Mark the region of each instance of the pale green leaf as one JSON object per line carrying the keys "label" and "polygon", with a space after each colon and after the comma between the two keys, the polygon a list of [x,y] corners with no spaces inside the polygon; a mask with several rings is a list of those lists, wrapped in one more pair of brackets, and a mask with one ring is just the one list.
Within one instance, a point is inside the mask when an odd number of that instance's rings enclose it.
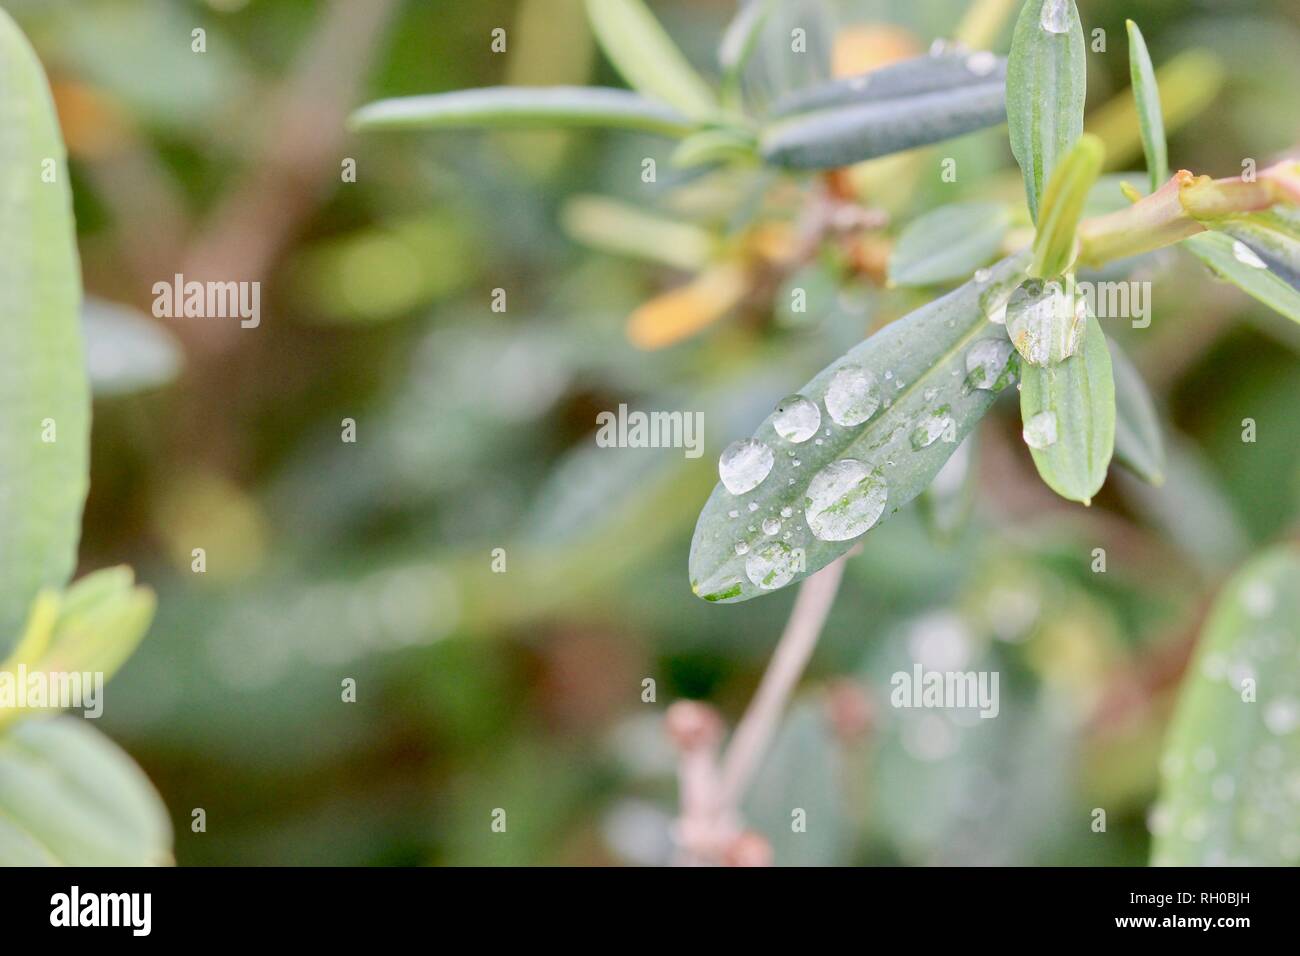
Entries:
{"label": "pale green leaf", "polygon": [[[700,514],[691,548],[690,579],[694,592],[709,601],[743,601],[808,576],[850,549],[861,535],[915,498],[931,481],[990,406],[997,392],[1012,382],[1018,364],[1003,327],[990,320],[1024,276],[1027,252],[995,264],[981,283],[974,280],[883,329],[818,374],[797,395],[816,407],[816,433],[787,427],[787,400],[773,401],[777,408],[752,437],[772,452],[772,466],[757,486],[737,495],[719,483]],[[830,489],[843,489],[844,499]]]}
{"label": "pale green leaf", "polygon": [[26,721],[0,737],[0,865],[136,866],[172,863],[172,834],[169,818],[155,790],[137,766],[106,737],[81,718],[62,717]]}
{"label": "pale green leaf", "polygon": [[833,168],[945,140],[1002,122],[1005,117],[1004,88],[1005,62],[997,58],[981,60],[976,55],[923,57],[890,65],[870,73],[801,91],[776,103],[771,121],[763,128],[759,142],[765,160],[773,165],[804,169]]}
{"label": "pale green leaf", "polygon": [[606,55],[630,86],[644,95],[660,99],[695,120],[706,118],[718,112],[718,104],[712,91],[691,65],[641,0],[587,0],[587,10],[594,34]]}
{"label": "pale green leaf", "polygon": [[1097,319],[1089,314],[1080,352],[1058,363],[1039,366],[1024,363],[1021,390],[1021,409],[1026,437],[1036,467],[1044,482],[1064,498],[1088,504],[1103,484],[1114,449],[1116,410],[1110,355]]}
{"label": "pale green leaf", "polygon": [[1152,861],[1158,865],[1295,865],[1300,863],[1300,815],[1296,811],[1296,784],[1300,777],[1300,552],[1291,544],[1280,546],[1256,558],[1228,582],[1211,611],[1182,687],[1161,763],[1163,781],[1159,799],[1148,818],[1154,837]]}
{"label": "pale green leaf", "polygon": [[1042,278],[1054,278],[1064,273],[1072,264],[1076,255],[1076,231],[1090,193],[1100,174],[1104,158],[1104,148],[1100,140],[1088,133],[1078,139],[1068,152],[1060,159],[1052,173],[1042,198],[1030,274]]}
{"label": "pale green leaf", "polygon": [[757,48],[760,35],[776,0],[740,0],[737,12],[724,31],[718,50],[718,60],[723,72],[723,89],[730,95],[738,89],[741,75]]}
{"label": "pale green leaf", "polygon": [[681,138],[695,128],[695,124],[671,108],[626,90],[578,87],[491,87],[438,94],[419,95],[378,101],[362,107],[351,116],[350,125],[358,130],[544,128],[596,126],[649,132]]}
{"label": "pale green leaf", "polygon": [[1155,192],[1169,177],[1167,146],[1159,90],[1153,66],[1142,33],[1134,21],[1126,20],[1130,49],[1130,72],[1132,88],[1137,110],[1142,141],[1149,177],[1151,191]]}
{"label": "pale green leaf", "polygon": [[1267,270],[1300,293],[1300,211],[1284,206],[1277,206],[1270,210],[1249,214],[1230,216],[1207,223],[1216,231],[1225,233],[1245,246],[1249,253],[1234,244],[1233,255],[1239,264],[1257,270]]}
{"label": "pale green leaf", "polygon": [[889,265],[889,281],[897,286],[926,286],[959,279],[969,279],[975,270],[996,258],[1010,226],[1010,211],[1005,205],[993,202],[964,202],[938,208],[916,219],[905,228],[891,254]]}
{"label": "pale green leaf", "polygon": [[[1026,0],[1015,28],[1007,69],[1006,106],[1012,151],[1022,170],[1031,217],[1037,220],[1040,201],[1055,164],[1068,152],[1082,133],[1086,90],[1086,54],[1082,27],[1074,0]],[[1044,27],[1045,21],[1055,28],[1066,27],[1062,33]]]}
{"label": "pale green leaf", "polygon": [[82,509],[88,485],[89,394],[80,329],[80,278],[65,152],[46,79],[33,50],[6,12],[0,13],[0,411],[0,643],[15,636],[39,588],[64,585],[75,565]]}
{"label": "pale green leaf", "polygon": [[[1204,262],[1211,271],[1277,312],[1300,323],[1300,292],[1273,269],[1261,268],[1249,262],[1250,257],[1242,254],[1239,249],[1240,241],[1223,232],[1209,232],[1190,237],[1183,245]],[[1260,253],[1250,250],[1258,257]]]}
{"label": "pale green leaf", "polygon": [[1115,438],[1115,459],[1151,485],[1163,485],[1165,472],[1165,453],[1161,430],[1153,400],[1139,372],[1113,340],[1108,340],[1114,384],[1116,409]]}

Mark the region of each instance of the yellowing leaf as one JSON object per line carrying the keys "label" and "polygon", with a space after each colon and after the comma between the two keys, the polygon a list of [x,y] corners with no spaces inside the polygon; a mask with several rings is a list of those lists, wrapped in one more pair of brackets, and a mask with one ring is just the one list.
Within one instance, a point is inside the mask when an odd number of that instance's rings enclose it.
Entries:
{"label": "yellowing leaf", "polygon": [[749,272],[739,264],[730,263],[712,267],[685,285],[655,298],[638,308],[628,319],[627,336],[636,347],[648,350],[662,349],[687,339],[718,321],[741,301],[751,286]]}

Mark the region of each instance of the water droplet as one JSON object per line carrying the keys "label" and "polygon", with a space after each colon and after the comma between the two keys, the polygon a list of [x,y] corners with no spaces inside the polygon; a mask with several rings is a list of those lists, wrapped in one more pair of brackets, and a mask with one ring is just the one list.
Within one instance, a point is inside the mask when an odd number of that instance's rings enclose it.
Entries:
{"label": "water droplet", "polygon": [[948,405],[920,419],[910,436],[910,442],[913,449],[918,451],[933,444],[953,423],[952,419],[948,413]]}
{"label": "water droplet", "polygon": [[1068,0],[1046,0],[1041,11],[1040,22],[1042,29],[1052,34],[1063,34],[1068,32],[1070,28],[1070,5]]}
{"label": "water droplet", "polygon": [[1015,350],[1008,339],[981,339],[966,353],[965,364],[968,373],[967,382],[972,388],[1000,391],[1014,379],[1014,370],[1007,376],[1008,365]]}
{"label": "water droplet", "polygon": [[768,542],[755,550],[746,560],[746,573],[750,581],[760,589],[769,590],[780,588],[791,581],[799,568],[800,556],[788,546],[780,542]]}
{"label": "water droplet", "polygon": [[1005,314],[1005,322],[1010,340],[1026,361],[1041,366],[1058,363],[1077,352],[1082,342],[1087,319],[1087,302],[1057,281],[1047,282],[1031,279],[1022,284],[1010,297]]}
{"label": "water droplet", "polygon": [[991,277],[992,274],[990,269],[986,268],[981,268],[976,270],[973,276],[974,281],[978,284],[986,283]]}
{"label": "water droplet", "polygon": [[728,517],[734,519],[739,517],[739,510],[732,510],[728,512]]}
{"label": "water droplet", "polygon": [[786,506],[781,509],[780,513],[781,517],[786,518],[790,518],[793,514],[793,510],[790,506]]}
{"label": "water droplet", "polygon": [[763,532],[769,536],[774,536],[780,532],[781,528],[781,523],[778,519],[769,517],[763,520],[762,525]]}
{"label": "water droplet", "polygon": [[883,479],[873,474],[864,462],[845,458],[827,465],[810,481],[805,502],[805,514],[810,531],[820,539],[830,541],[850,540],[864,533],[874,525],[884,510],[887,497],[887,486]]}
{"label": "water droplet", "polygon": [[1049,447],[1057,441],[1057,421],[1055,413],[1051,411],[1043,411],[1032,416],[1025,424],[1021,435],[1028,446],[1035,449],[1041,449]]}
{"label": "water droplet", "polygon": [[759,506],[756,502],[751,502],[746,506],[750,512],[754,512],[758,510]]}
{"label": "water droplet", "polygon": [[821,422],[821,414],[817,405],[808,399],[798,395],[791,395],[780,403],[773,418],[773,426],[781,437],[794,443],[801,443],[809,439],[817,432]]}
{"label": "water droplet", "polygon": [[981,77],[989,75],[997,68],[998,62],[997,56],[991,52],[981,51],[970,55],[965,62],[967,69],[974,74]]}
{"label": "water droplet", "polygon": [[745,555],[749,550],[749,544],[745,541],[741,540],[736,542],[734,546],[735,553],[738,555]]}
{"label": "water droplet", "polygon": [[1293,732],[1300,724],[1300,705],[1294,697],[1279,697],[1269,702],[1264,713],[1264,722],[1271,733],[1281,736]]}
{"label": "water droplet", "polygon": [[768,446],[754,439],[733,442],[723,451],[719,461],[719,475],[724,485],[732,494],[739,495],[752,490],[764,481],[772,469],[774,461],[773,452]]}
{"label": "water droplet", "polygon": [[1249,267],[1259,269],[1268,269],[1267,264],[1249,247],[1239,240],[1233,242],[1233,256],[1240,263]]}
{"label": "water droplet", "polygon": [[869,419],[879,406],[880,396],[874,375],[860,367],[850,365],[840,369],[833,376],[825,394],[825,405],[833,421],[842,426],[855,426]]}

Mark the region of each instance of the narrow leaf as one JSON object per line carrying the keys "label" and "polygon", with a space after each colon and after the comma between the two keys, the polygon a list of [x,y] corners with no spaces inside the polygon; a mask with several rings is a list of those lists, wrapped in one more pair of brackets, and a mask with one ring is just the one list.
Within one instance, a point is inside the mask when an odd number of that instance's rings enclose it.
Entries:
{"label": "narrow leaf", "polygon": [[65,152],[47,82],[33,50],[7,13],[0,9],[0,370],[0,568],[0,644],[15,637],[35,596],[42,587],[62,587],[72,572],[76,559],[82,509],[88,485],[89,393],[80,328],[80,278]]}
{"label": "narrow leaf", "polygon": [[1082,347],[1078,353],[1059,363],[1040,367],[1025,363],[1021,391],[1021,409],[1025,438],[1040,476],[1051,488],[1064,498],[1088,504],[1103,484],[1114,449],[1116,409],[1110,357],[1104,335],[1096,318],[1089,314]]}
{"label": "narrow leaf", "polygon": [[1090,193],[1100,174],[1104,158],[1104,149],[1099,139],[1088,134],[1080,137],[1054,169],[1042,198],[1037,232],[1033,248],[1034,258],[1030,269],[1031,275],[1048,279],[1061,275],[1072,265],[1076,255],[1076,231]]}
{"label": "narrow leaf", "polygon": [[689,63],[659,23],[640,0],[587,0],[588,17],[598,41],[606,55],[630,86],[647,96],[653,97],[671,105],[693,119],[701,119],[717,112],[718,104],[711,90]]}
{"label": "narrow leaf", "polygon": [[926,286],[959,279],[968,279],[976,269],[987,264],[995,258],[1010,227],[1010,212],[1006,205],[992,202],[967,202],[940,207],[916,219],[906,227],[892,253],[889,264],[889,281],[897,286]]}
{"label": "narrow leaf", "polygon": [[1163,485],[1166,465],[1163,439],[1154,402],[1139,372],[1113,340],[1108,340],[1114,384],[1116,408],[1115,441],[1115,459],[1151,485]]}
{"label": "narrow leaf", "polygon": [[990,54],[973,54],[963,57],[921,57],[792,95],[775,104],[772,122],[761,131],[760,143],[764,160],[774,165],[804,169],[837,167],[945,140],[1002,122],[1005,117],[1004,62]]}
{"label": "narrow leaf", "polygon": [[0,738],[0,865],[138,866],[171,863],[172,835],[169,817],[155,790],[132,760],[86,721],[68,717],[25,721]]}
{"label": "narrow leaf", "polygon": [[[1300,292],[1272,269],[1260,268],[1241,252],[1241,242],[1223,232],[1206,232],[1192,237],[1184,242],[1185,247],[1203,261],[1211,271],[1277,312],[1300,323]],[[1258,253],[1246,248],[1258,258]]]}
{"label": "narrow leaf", "polygon": [[1074,0],[1026,0],[1015,28],[1007,69],[1006,106],[1012,151],[1023,172],[1030,215],[1036,222],[1042,194],[1056,164],[1082,134],[1086,89],[1084,36]]}
{"label": "narrow leaf", "polygon": [[1166,139],[1161,106],[1160,93],[1153,66],[1142,33],[1134,21],[1126,20],[1130,49],[1130,71],[1132,88],[1137,110],[1143,148],[1152,192],[1156,191],[1169,177]]}
{"label": "narrow leaf", "polygon": [[741,75],[757,48],[759,38],[776,0],[741,0],[738,10],[724,32],[718,51],[718,59],[723,71],[723,88],[732,94],[738,89]]}
{"label": "narrow leaf", "polygon": [[358,130],[540,128],[596,126],[637,130],[675,137],[685,136],[695,128],[693,123],[675,110],[625,90],[577,87],[493,87],[382,100],[363,106],[352,115],[349,125]]}
{"label": "narrow leaf", "polygon": [[1163,780],[1160,796],[1148,819],[1154,835],[1152,862],[1158,865],[1295,865],[1300,862],[1300,816],[1295,812],[1294,789],[1300,777],[1300,553],[1293,544],[1273,549],[1248,564],[1227,584],[1209,616],[1181,692],[1161,763]]}
{"label": "narrow leaf", "polygon": [[1233,244],[1234,257],[1240,264],[1261,271],[1270,271],[1294,290],[1300,292],[1300,211],[1282,206],[1278,206],[1268,211],[1230,217],[1207,223],[1212,229],[1225,233],[1246,248]]}
{"label": "narrow leaf", "polygon": [[690,579],[694,592],[709,601],[741,601],[784,586],[818,570],[851,548],[858,538],[922,492],[993,402],[996,393],[1014,381],[1018,361],[1002,327],[991,320],[1023,277],[1028,255],[1023,253],[994,265],[982,282],[974,280],[878,332],[817,375],[798,394],[781,401],[750,440],[729,445],[718,465],[722,478],[700,515],[691,548]]}

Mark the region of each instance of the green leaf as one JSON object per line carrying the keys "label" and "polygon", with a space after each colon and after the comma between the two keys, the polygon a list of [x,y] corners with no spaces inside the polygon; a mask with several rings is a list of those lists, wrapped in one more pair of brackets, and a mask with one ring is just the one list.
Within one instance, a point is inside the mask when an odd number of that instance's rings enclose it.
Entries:
{"label": "green leaf", "polygon": [[[992,266],[982,283],[974,280],[883,329],[818,374],[797,394],[802,402],[782,401],[750,439],[770,451],[773,464],[757,485],[748,490],[731,475],[732,492],[725,483],[717,485],[698,519],[690,555],[690,580],[694,592],[709,601],[742,601],[799,580],[848,551],[862,534],[916,497],[929,483],[991,405],[997,392],[1013,381],[1018,363],[1003,328],[991,320],[1023,277],[1029,254],[1023,253]],[[737,443],[752,462],[762,464],[766,456],[759,446]]]}
{"label": "green leaf", "polygon": [[1111,362],[1105,339],[1096,317],[1089,315],[1081,351],[1059,363],[1040,366],[1025,363],[1021,388],[1021,410],[1026,436],[1036,468],[1044,482],[1062,497],[1088,504],[1103,484],[1113,452],[1115,437],[1116,409]]}
{"label": "green leaf", "polygon": [[723,72],[722,88],[732,96],[739,88],[741,76],[757,48],[759,38],[776,0],[741,0],[739,8],[724,32],[718,50],[718,60]]}
{"label": "green leaf", "polygon": [[65,152],[47,82],[34,52],[8,14],[0,10],[0,407],[0,619],[0,643],[16,634],[39,588],[64,585],[75,565],[82,510],[88,484],[89,394],[80,329],[80,278]]}
{"label": "green leaf", "polygon": [[1115,436],[1115,458],[1148,483],[1158,486],[1163,484],[1166,466],[1163,440],[1154,402],[1139,372],[1113,340],[1108,340],[1114,384],[1116,411]]}
{"label": "green leaf", "polygon": [[1104,148],[1100,140],[1091,135],[1082,135],[1053,171],[1042,199],[1030,273],[1038,278],[1051,278],[1061,275],[1074,263],[1077,245],[1076,231],[1091,190],[1099,177],[1104,159]]}
{"label": "green leaf", "polygon": [[84,302],[82,316],[87,355],[88,372],[95,396],[113,396],[129,394],[162,386],[174,380],[181,370],[182,358],[179,345],[170,333],[135,309],[89,296]]}
{"label": "green leaf", "polygon": [[1143,36],[1135,21],[1127,20],[1126,24],[1130,46],[1130,69],[1131,83],[1137,110],[1142,141],[1150,182],[1151,192],[1155,192],[1169,177],[1166,139],[1159,90],[1154,69]]}
{"label": "green leaf", "polygon": [[974,271],[995,258],[1010,227],[1010,211],[1005,205],[993,202],[964,202],[938,208],[916,219],[905,228],[889,259],[889,281],[896,286],[926,286],[959,279],[968,279]]}
{"label": "green leaf", "polygon": [[1223,232],[1208,232],[1186,239],[1183,245],[1204,262],[1211,271],[1277,312],[1300,323],[1300,292],[1273,269],[1262,269],[1248,263],[1249,257],[1241,254],[1238,248],[1240,241]]}
{"label": "green leaf", "polygon": [[1277,206],[1267,211],[1226,217],[1206,223],[1214,230],[1225,233],[1244,245],[1249,252],[1243,251],[1234,244],[1233,255],[1240,264],[1258,271],[1266,269],[1300,293],[1300,211],[1282,206]]}
{"label": "green leaf", "polygon": [[[1055,164],[1068,152],[1082,133],[1086,90],[1086,55],[1082,27],[1074,0],[1027,0],[1015,27],[1007,69],[1006,106],[1012,151],[1022,170],[1031,217],[1037,222],[1040,201]],[[1053,31],[1064,26],[1064,32]]]}
{"label": "green leaf", "polygon": [[1295,811],[1295,786],[1300,777],[1300,550],[1285,544],[1257,557],[1229,581],[1211,611],[1180,694],[1161,763],[1163,780],[1159,800],[1149,817],[1154,836],[1152,861],[1157,865],[1295,865],[1300,862],[1300,816]]}
{"label": "green leaf", "polygon": [[972,432],[961,444],[939,471],[932,482],[918,498],[919,509],[933,538],[940,543],[951,542],[969,522],[976,496],[976,455],[978,432]]}
{"label": "green leaf", "polygon": [[940,141],[1000,123],[1005,117],[1004,87],[1005,63],[991,54],[960,56],[927,56],[890,65],[861,76],[838,81],[790,95],[773,106],[773,120],[761,131],[760,144],[765,161],[773,165],[802,169],[838,167]]}
{"label": "green leaf", "polygon": [[152,785],[124,752],[82,719],[63,717],[25,721],[0,738],[0,865],[138,866],[172,863],[172,833],[168,815]]}
{"label": "green leaf", "polygon": [[357,130],[543,128],[596,126],[644,131],[674,137],[685,136],[696,128],[694,123],[672,109],[625,90],[577,87],[492,87],[454,92],[387,99],[368,104],[353,113],[349,124]]}
{"label": "green leaf", "polygon": [[647,96],[656,98],[674,107],[693,119],[702,119],[717,113],[718,105],[713,92],[692,67],[659,23],[640,0],[587,0],[587,12],[593,31],[606,55],[630,86]]}

